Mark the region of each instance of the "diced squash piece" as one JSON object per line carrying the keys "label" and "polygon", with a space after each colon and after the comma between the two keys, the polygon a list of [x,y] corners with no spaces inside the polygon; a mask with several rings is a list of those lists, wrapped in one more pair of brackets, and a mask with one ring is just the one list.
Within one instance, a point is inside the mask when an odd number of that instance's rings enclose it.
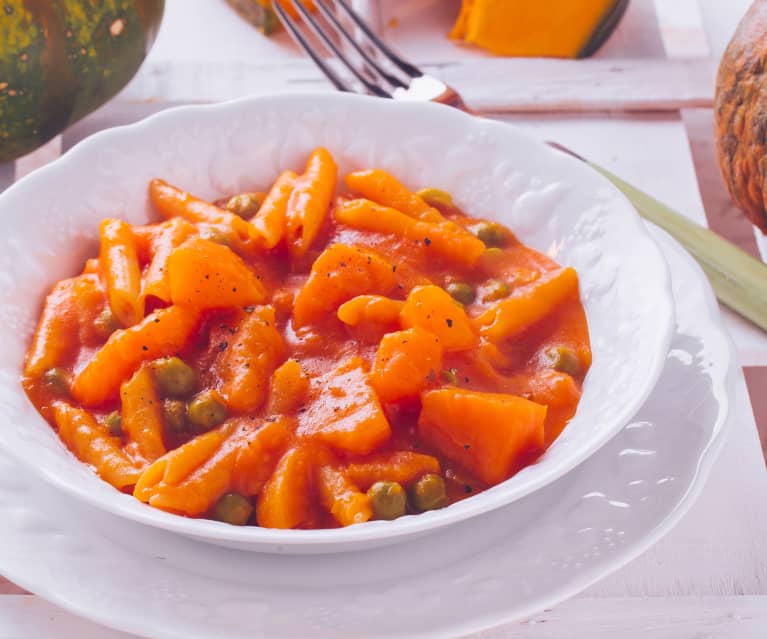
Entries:
{"label": "diced squash piece", "polygon": [[337,221],[350,227],[394,235],[415,242],[422,243],[427,250],[433,250],[435,254],[457,264],[468,266],[473,266],[485,251],[485,244],[465,229],[448,220],[441,222],[430,222],[411,217],[393,208],[382,206],[365,199],[345,201],[334,209],[334,216]]}
{"label": "diced squash piece", "polygon": [[317,484],[320,501],[324,508],[343,526],[347,526],[365,522],[372,518],[372,508],[369,496],[358,489],[349,479],[342,470],[331,466],[323,466],[317,470]]}
{"label": "diced squash piece", "polygon": [[380,169],[369,169],[351,173],[346,176],[345,181],[348,188],[365,198],[381,205],[395,209],[411,217],[429,222],[440,222],[445,219],[440,212],[431,206],[418,195],[410,190],[389,173]]}
{"label": "diced squash piece", "polygon": [[621,0],[592,0],[574,3],[570,0],[548,0],[544,2],[512,2],[500,0],[463,0],[460,14],[450,34],[451,38],[466,42],[503,56],[576,58],[590,55],[597,50],[613,31],[625,9],[627,3]]}
{"label": "diced squash piece", "polygon": [[293,319],[293,327],[300,327],[315,322],[336,311],[339,305],[357,295],[368,293],[386,294],[396,286],[397,280],[392,264],[376,252],[365,248],[348,246],[343,244],[334,244],[329,247],[317,258],[312,266],[309,276],[295,299]]}
{"label": "diced squash piece", "polygon": [[404,305],[402,301],[378,295],[358,295],[341,305],[337,312],[338,319],[349,326],[357,326],[361,324],[396,325],[399,320],[399,315]]}
{"label": "diced squash piece", "polygon": [[370,383],[362,358],[353,357],[334,370],[312,380],[307,410],[299,414],[299,434],[315,438],[340,451],[357,454],[368,454],[390,437],[390,426],[385,416],[378,398]]}
{"label": "diced squash piece", "polygon": [[136,371],[132,377],[120,386],[122,430],[127,435],[129,450],[134,447],[137,458],[150,462],[154,461],[166,453],[166,449],[163,440],[164,421],[163,416],[163,405],[155,386],[154,377],[149,367],[145,365]]}
{"label": "diced squash piece", "polygon": [[498,341],[511,338],[544,319],[554,311],[556,307],[571,295],[578,295],[578,278],[574,269],[568,267],[556,270],[546,274],[531,284],[514,292],[511,296],[504,299],[487,310],[474,321],[480,328],[481,334],[494,341]]}
{"label": "diced squash piece", "polygon": [[442,350],[439,339],[433,334],[422,328],[416,326],[409,329],[386,334],[380,342],[371,376],[371,384],[383,402],[392,402],[415,397],[432,381],[436,379],[441,370]]}
{"label": "diced squash piece", "polygon": [[168,260],[168,273],[171,299],[173,303],[202,309],[217,308],[244,307],[263,302],[266,298],[266,290],[255,274],[239,256],[226,246],[198,237],[187,240],[172,252]]}
{"label": "diced squash piece", "polygon": [[244,432],[235,461],[232,474],[231,488],[243,495],[250,496],[258,494],[270,477],[289,444],[291,435],[295,426],[293,418],[281,417],[273,421],[266,421],[259,427]]}
{"label": "diced squash piece", "polygon": [[305,173],[298,178],[287,205],[286,218],[286,238],[289,253],[294,257],[299,257],[305,254],[316,238],[327,216],[336,185],[337,169],[334,159],[326,149],[321,147],[313,151],[308,160]]}
{"label": "diced squash piece", "polygon": [[282,336],[275,326],[275,312],[273,306],[260,306],[247,313],[237,329],[236,333],[229,339],[214,366],[217,378],[221,380],[219,390],[229,409],[236,413],[252,413],[259,409],[265,400],[268,392],[270,378],[279,361],[284,358],[285,346]]}
{"label": "diced squash piece", "polygon": [[394,481],[406,486],[425,474],[430,473],[441,474],[439,459],[432,456],[408,451],[398,451],[398,452],[376,455],[363,461],[353,462],[346,467],[346,474],[352,482],[362,490],[366,490],[377,481]]}
{"label": "diced squash piece", "polygon": [[547,410],[544,406],[518,396],[462,390],[454,387],[424,392],[422,396],[422,408],[417,427],[419,436],[451,460],[461,465],[487,484],[495,484],[506,479],[533,455],[542,451],[544,444],[544,424]]}
{"label": "diced squash piece", "polygon": [[143,321],[136,325],[127,329],[115,331],[103,346],[76,376],[72,388],[72,396],[85,406],[95,406],[103,403],[116,395],[121,383],[134,372],[141,362],[169,355],[174,355],[186,345],[198,326],[199,314],[196,310],[187,307],[171,306],[156,311],[145,317]]}
{"label": "diced squash piece", "polygon": [[298,447],[287,451],[280,460],[274,472],[264,487],[258,500],[256,509],[258,525],[269,528],[288,529],[295,528],[308,521],[311,515],[311,456],[308,450]]}
{"label": "diced squash piece", "polygon": [[472,349],[477,343],[478,338],[469,319],[464,310],[443,288],[433,285],[415,287],[410,293],[400,314],[401,325],[405,328],[420,327],[437,336],[445,351],[456,351]]}
{"label": "diced squash piece", "polygon": [[267,414],[273,415],[293,413],[305,400],[309,390],[309,379],[303,373],[300,365],[295,359],[289,359],[274,371],[271,380],[267,410]]}
{"label": "diced squash piece", "polygon": [[55,402],[54,407],[54,419],[60,437],[69,450],[81,461],[94,467],[101,478],[120,490],[135,484],[141,474],[141,470],[132,463],[121,449],[119,439],[111,436],[105,426],[99,424],[91,414],[86,411],[63,402]]}

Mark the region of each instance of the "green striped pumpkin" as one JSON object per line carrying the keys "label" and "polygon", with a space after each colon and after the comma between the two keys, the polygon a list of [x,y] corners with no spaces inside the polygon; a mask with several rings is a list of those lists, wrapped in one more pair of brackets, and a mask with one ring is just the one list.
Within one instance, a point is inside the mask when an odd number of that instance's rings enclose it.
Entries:
{"label": "green striped pumpkin", "polygon": [[37,148],[114,96],[135,74],[154,40],[163,14],[164,0],[0,0],[0,162],[12,160]]}

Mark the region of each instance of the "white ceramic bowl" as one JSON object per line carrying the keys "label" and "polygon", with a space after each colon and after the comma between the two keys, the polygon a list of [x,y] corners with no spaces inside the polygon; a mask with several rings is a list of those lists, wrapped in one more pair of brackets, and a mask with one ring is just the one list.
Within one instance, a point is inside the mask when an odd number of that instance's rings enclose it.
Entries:
{"label": "white ceramic bowl", "polygon": [[[214,105],[173,108],[139,123],[95,134],[48,166],[21,180],[0,197],[0,339],[5,351],[0,367],[0,445],[25,465],[77,497],[120,516],[218,544],[259,551],[304,553],[340,551],[384,544],[445,526],[505,505],[553,481],[580,463],[618,432],[644,402],[660,374],[673,329],[673,302],[665,260],[627,200],[595,171],[504,124],[478,119],[437,104],[410,104],[339,94],[293,94]],[[342,173],[352,168],[379,167],[389,170],[414,187],[431,186],[448,190],[469,214],[499,219],[510,226],[522,241],[578,270],[592,341],[593,361],[576,416],[542,458],[502,484],[445,509],[388,522],[371,522],[342,529],[310,531],[280,531],[182,518],[153,509],[105,484],[72,456],[26,398],[19,383],[23,357],[40,310],[40,303],[54,281],[78,272],[87,256],[96,254],[98,221],[108,215],[118,215],[133,223],[145,223],[151,215],[146,196],[148,180],[160,176],[206,199],[267,186],[283,168],[299,168],[312,148],[324,144],[335,155]]]}

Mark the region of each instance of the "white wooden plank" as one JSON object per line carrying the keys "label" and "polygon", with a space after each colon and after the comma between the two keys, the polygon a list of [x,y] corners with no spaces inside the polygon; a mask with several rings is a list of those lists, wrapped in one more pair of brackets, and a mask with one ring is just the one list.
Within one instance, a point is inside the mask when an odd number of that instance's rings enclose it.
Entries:
{"label": "white wooden plank", "polygon": [[[693,107],[706,107],[712,104],[715,66],[710,60],[651,60],[629,59],[617,61],[602,59],[585,60],[507,59],[496,58],[480,60],[455,60],[424,66],[424,70],[437,76],[460,91],[471,108],[484,112],[649,111],[674,110]],[[289,91],[330,90],[330,85],[310,61],[287,59],[230,63],[190,61],[149,63],[119,96],[120,101],[211,101],[231,99],[249,95]]]}
{"label": "white wooden plank", "polygon": [[[698,0],[699,5],[708,39],[712,57],[719,59],[724,51],[741,18],[745,13],[754,0]],[[677,0],[657,0],[663,2],[677,2]]]}
{"label": "white wooden plank", "polygon": [[698,0],[654,0],[655,7],[665,51],[668,57],[688,57],[707,56],[709,52],[709,46],[700,11]]}
{"label": "white wooden plank", "polygon": [[[614,639],[617,635],[623,639],[684,639],[698,637],[709,639],[762,639],[767,628],[767,596],[742,596],[737,597],[683,598],[638,598],[574,599],[524,621],[505,625],[472,635],[470,639],[570,639],[574,637],[587,637],[591,639]],[[7,596],[0,598],[0,639],[135,639],[134,635],[111,630],[76,617],[33,596]]]}
{"label": "white wooden plank", "polygon": [[655,639],[763,639],[767,630],[767,597],[716,597],[712,598],[674,598],[574,599],[522,623],[512,624],[474,635],[471,639],[568,639],[581,637],[591,639],[642,639],[648,637]]}

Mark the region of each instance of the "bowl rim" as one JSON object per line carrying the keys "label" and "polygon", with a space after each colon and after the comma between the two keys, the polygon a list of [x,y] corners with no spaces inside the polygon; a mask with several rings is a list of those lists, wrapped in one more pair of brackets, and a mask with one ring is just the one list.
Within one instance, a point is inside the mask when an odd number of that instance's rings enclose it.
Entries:
{"label": "bowl rim", "polygon": [[[161,131],[166,122],[215,112],[224,117],[230,111],[283,101],[293,102],[302,100],[309,104],[319,103],[327,108],[342,102],[378,103],[381,108],[401,111],[442,110],[457,122],[475,120],[488,130],[505,131],[547,150],[557,162],[566,162],[582,173],[588,171],[592,179],[624,205],[621,212],[634,241],[645,243],[643,249],[654,256],[662,280],[660,288],[665,294],[654,301],[654,311],[661,319],[664,329],[647,370],[648,383],[624,404],[616,417],[584,446],[573,452],[564,463],[542,470],[513,492],[483,492],[439,510],[404,516],[393,521],[372,520],[364,523],[332,529],[290,530],[264,528],[253,526],[238,527],[211,520],[185,517],[159,510],[137,501],[132,495],[116,492],[115,499],[106,500],[99,494],[89,491],[87,482],[71,482],[44,466],[36,465],[8,445],[0,428],[0,444],[14,459],[66,493],[95,507],[136,522],[212,543],[230,544],[262,552],[301,552],[315,547],[318,552],[339,552],[344,544],[371,542],[393,543],[402,538],[425,533],[489,512],[529,495],[574,469],[614,436],[627,423],[646,401],[662,371],[675,326],[674,302],[668,265],[662,252],[645,227],[633,205],[609,180],[580,160],[550,147],[538,138],[506,122],[482,119],[462,111],[431,102],[395,102],[373,97],[331,92],[291,92],[240,98],[218,103],[185,105],[168,108],[133,123],[109,128],[94,133],[78,143],[55,160],[25,176],[0,195],[0,211],[6,199],[37,183],[42,183],[73,162],[112,141],[154,129]],[[82,464],[69,450],[64,447],[75,463]],[[31,404],[19,384],[18,392]],[[40,421],[49,426],[40,415]]]}

